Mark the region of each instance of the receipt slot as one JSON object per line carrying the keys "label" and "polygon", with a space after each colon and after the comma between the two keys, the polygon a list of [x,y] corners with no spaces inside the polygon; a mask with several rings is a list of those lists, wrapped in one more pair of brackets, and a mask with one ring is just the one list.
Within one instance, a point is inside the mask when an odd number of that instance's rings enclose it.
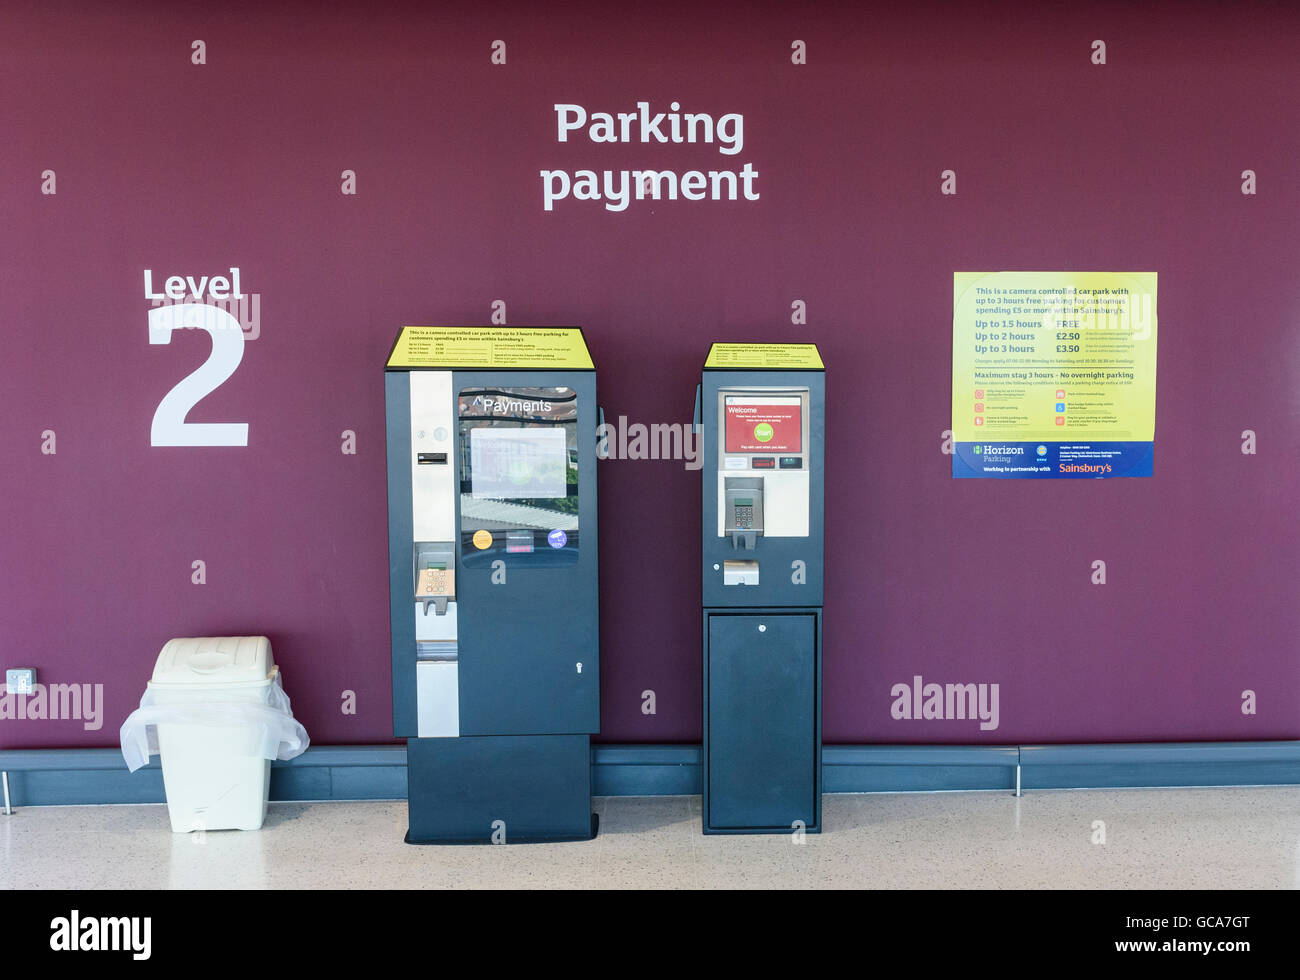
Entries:
{"label": "receipt slot", "polygon": [[823,595],[824,367],[814,344],[717,344],[711,347],[697,394],[695,421],[701,441],[703,485],[702,545],[704,681],[703,828],[705,834],[819,832],[821,824],[821,626]]}
{"label": "receipt slot", "polygon": [[508,843],[590,839],[597,830],[590,804],[590,735],[599,730],[596,497],[595,370],[579,328],[403,327],[390,353],[385,372],[391,642],[394,734],[407,739],[409,843]]}

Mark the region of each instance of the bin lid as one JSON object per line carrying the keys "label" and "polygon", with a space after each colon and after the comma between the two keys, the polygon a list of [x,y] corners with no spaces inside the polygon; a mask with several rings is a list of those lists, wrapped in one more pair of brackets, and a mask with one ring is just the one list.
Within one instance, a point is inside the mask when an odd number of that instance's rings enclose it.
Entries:
{"label": "bin lid", "polygon": [[151,684],[222,685],[241,683],[266,683],[275,671],[269,640],[266,636],[216,637],[173,638],[164,645],[157,659]]}

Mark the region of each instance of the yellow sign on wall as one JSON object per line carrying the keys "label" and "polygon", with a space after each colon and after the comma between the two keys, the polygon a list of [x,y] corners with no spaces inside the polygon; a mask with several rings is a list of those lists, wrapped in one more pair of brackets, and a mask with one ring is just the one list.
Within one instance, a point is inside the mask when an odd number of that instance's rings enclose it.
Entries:
{"label": "yellow sign on wall", "polygon": [[794,369],[823,370],[824,366],[815,344],[804,343],[775,344],[771,343],[713,343],[704,366],[707,369]]}
{"label": "yellow sign on wall", "polygon": [[954,274],[952,403],[953,476],[1006,478],[1151,476],[1154,450],[1157,333],[1156,272],[1003,272],[960,272]]}
{"label": "yellow sign on wall", "polygon": [[403,326],[387,363],[388,368],[518,368],[592,370],[594,366],[580,329],[576,327],[445,326]]}

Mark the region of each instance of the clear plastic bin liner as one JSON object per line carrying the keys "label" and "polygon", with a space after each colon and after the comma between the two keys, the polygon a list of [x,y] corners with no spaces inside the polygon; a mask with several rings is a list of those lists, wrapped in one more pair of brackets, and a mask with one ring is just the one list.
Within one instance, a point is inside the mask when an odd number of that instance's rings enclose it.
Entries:
{"label": "clear plastic bin liner", "polygon": [[127,718],[120,730],[121,749],[129,770],[133,772],[147,764],[149,757],[159,753],[156,725],[160,723],[245,728],[251,753],[268,760],[288,760],[302,754],[309,746],[309,737],[304,727],[293,718],[289,701],[277,672],[265,689],[265,703],[247,700],[222,702],[220,689],[211,691],[211,697],[182,702],[157,703],[168,696],[154,687],[148,688],[140,700],[140,707]]}

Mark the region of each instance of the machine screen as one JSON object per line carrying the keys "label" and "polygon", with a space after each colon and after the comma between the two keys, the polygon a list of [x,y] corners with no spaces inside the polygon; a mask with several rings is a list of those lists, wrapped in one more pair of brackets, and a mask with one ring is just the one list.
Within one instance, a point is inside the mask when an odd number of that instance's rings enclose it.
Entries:
{"label": "machine screen", "polygon": [[468,388],[458,394],[461,559],[471,566],[506,554],[539,565],[576,563],[579,542],[577,396],[570,387]]}
{"label": "machine screen", "polygon": [[472,496],[476,498],[507,498],[526,499],[566,497],[568,460],[565,431],[561,428],[475,428],[470,431]]}
{"label": "machine screen", "polygon": [[730,453],[802,453],[802,399],[797,396],[728,396],[725,401],[725,452]]}

